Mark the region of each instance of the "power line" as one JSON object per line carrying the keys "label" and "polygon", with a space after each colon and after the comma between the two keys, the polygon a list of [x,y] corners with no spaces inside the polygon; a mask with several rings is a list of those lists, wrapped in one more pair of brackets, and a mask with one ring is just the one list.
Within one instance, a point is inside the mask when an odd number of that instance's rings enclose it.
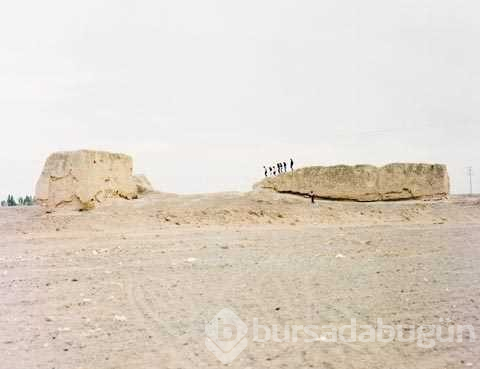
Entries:
{"label": "power line", "polygon": [[472,168],[473,167],[469,166],[465,169],[467,169],[467,174],[469,181],[470,195],[474,194],[473,193],[472,182],[472,177],[473,173]]}

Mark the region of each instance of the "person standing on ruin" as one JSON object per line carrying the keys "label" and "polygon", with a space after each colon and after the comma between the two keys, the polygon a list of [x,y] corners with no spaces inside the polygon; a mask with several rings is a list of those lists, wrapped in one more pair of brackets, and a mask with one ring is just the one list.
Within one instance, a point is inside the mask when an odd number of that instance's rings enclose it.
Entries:
{"label": "person standing on ruin", "polygon": [[311,199],[311,203],[314,204],[315,202],[315,196],[313,191],[310,191],[310,195],[309,195]]}
{"label": "person standing on ruin", "polygon": [[290,168],[292,172],[293,170],[294,162],[292,158],[290,160]]}
{"label": "person standing on ruin", "polygon": [[266,178],[268,176],[268,172],[266,166],[263,166],[264,170],[264,174]]}
{"label": "person standing on ruin", "polygon": [[285,162],[283,162],[283,169],[286,174],[287,171],[287,163]]}

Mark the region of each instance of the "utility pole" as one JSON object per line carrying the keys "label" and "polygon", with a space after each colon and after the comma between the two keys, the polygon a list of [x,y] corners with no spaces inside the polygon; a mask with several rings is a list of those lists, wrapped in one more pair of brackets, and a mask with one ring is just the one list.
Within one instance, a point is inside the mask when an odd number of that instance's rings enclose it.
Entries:
{"label": "utility pole", "polygon": [[469,183],[470,193],[471,196],[473,194],[472,181],[472,168],[473,167],[469,166],[465,169],[467,169],[467,175],[469,179]]}

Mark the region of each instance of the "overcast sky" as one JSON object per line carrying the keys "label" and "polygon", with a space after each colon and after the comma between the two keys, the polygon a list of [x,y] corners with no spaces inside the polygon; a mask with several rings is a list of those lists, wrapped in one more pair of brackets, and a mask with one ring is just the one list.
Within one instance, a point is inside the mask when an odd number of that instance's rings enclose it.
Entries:
{"label": "overcast sky", "polygon": [[241,0],[110,1],[94,0],[18,0],[3,2],[0,14],[0,197],[32,193],[46,157],[54,151],[87,148],[129,153],[134,158],[135,171],[146,174],[158,190],[179,193],[246,190],[263,176],[262,165],[294,158],[298,166],[398,162],[436,162],[448,164],[453,192],[468,192],[465,166],[475,167],[474,189],[480,193],[480,29],[478,1],[446,0]]}

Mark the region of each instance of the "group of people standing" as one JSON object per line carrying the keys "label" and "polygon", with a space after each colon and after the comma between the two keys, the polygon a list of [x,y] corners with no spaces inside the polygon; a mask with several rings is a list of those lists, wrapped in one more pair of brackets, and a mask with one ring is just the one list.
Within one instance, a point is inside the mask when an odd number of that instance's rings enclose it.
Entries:
{"label": "group of people standing", "polygon": [[[286,173],[287,171],[287,163],[285,162],[279,162],[269,167],[263,166],[264,170],[264,173],[265,177],[271,176],[275,176],[282,173]],[[290,160],[290,170],[293,171],[294,162],[292,158]]]}

